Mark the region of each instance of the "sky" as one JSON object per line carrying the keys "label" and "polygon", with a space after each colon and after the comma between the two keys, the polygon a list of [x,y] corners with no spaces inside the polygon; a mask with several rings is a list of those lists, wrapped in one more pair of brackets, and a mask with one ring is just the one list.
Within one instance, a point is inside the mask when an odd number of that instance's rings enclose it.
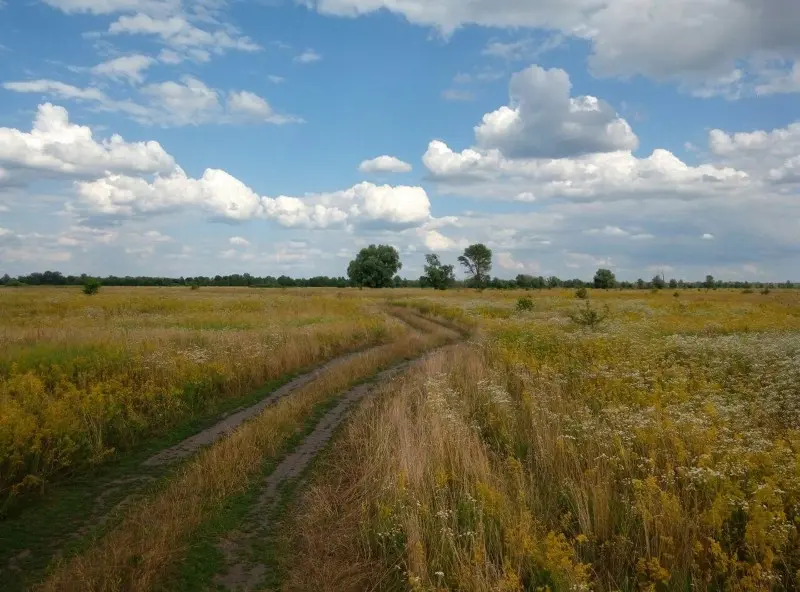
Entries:
{"label": "sky", "polygon": [[800,13],[797,0],[147,0],[0,0],[0,275],[57,269],[64,273],[185,276],[248,273],[255,275],[340,276],[359,249],[372,243],[393,244],[401,254],[404,277],[419,277],[428,252],[451,264],[468,244],[483,242],[494,251],[493,275],[508,278],[523,274],[589,279],[598,267],[610,268],[622,279],[665,277],[762,281],[800,280]]}

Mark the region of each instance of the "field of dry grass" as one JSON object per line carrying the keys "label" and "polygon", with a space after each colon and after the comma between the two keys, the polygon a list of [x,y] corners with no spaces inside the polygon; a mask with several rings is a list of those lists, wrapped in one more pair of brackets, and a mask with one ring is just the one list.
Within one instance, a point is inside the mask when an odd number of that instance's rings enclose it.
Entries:
{"label": "field of dry grass", "polygon": [[[31,577],[45,590],[186,590],[226,588],[224,545],[246,531],[273,542],[250,541],[249,556],[235,559],[258,568],[248,590],[479,590],[791,590],[800,588],[800,291],[745,294],[735,291],[591,291],[586,301],[563,289],[537,292],[370,290],[108,289],[91,298],[69,289],[0,290],[0,484],[8,491],[40,486],[48,480],[68,476],[109,460],[194,416],[202,416],[262,385],[342,356],[179,465],[154,476],[155,484],[118,505],[106,523],[59,560],[56,540],[41,556],[57,558]],[[278,469],[337,406],[352,415],[305,476],[307,458],[284,478]],[[376,384],[358,408],[343,406],[350,388],[436,348],[395,379]],[[268,520],[258,502],[267,476],[287,489],[274,499]],[[26,551],[0,539],[13,564]],[[0,578],[11,572],[0,562]]]}
{"label": "field of dry grass", "polygon": [[516,311],[517,294],[452,294],[438,298],[437,305],[459,308],[481,326],[480,339],[431,359],[364,407],[352,421],[299,504],[294,524],[287,532],[292,550],[285,589],[298,590],[635,590],[791,590],[800,588],[800,296],[791,290],[762,296],[728,292],[592,292],[589,305],[609,316],[593,331],[571,320],[578,305],[571,293],[547,291],[532,295],[533,311]]}
{"label": "field of dry grass", "polygon": [[369,302],[333,292],[211,289],[200,290],[152,288],[107,288],[94,297],[83,296],[77,288],[37,288],[21,290],[0,290],[0,504],[3,498],[41,489],[51,479],[98,464],[154,434],[161,433],[192,416],[205,414],[222,400],[236,398],[267,382],[290,374],[340,354],[390,340],[393,328]]}

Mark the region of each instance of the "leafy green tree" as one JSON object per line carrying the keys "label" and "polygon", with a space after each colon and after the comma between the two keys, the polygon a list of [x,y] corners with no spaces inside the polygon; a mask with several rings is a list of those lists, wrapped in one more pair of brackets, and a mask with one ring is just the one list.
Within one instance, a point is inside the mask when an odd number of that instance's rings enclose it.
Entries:
{"label": "leafy green tree", "polygon": [[547,279],[547,286],[549,289],[558,288],[561,284],[562,283],[560,279],[556,276],[552,276]]}
{"label": "leafy green tree", "polygon": [[486,286],[490,278],[489,276],[492,266],[492,250],[482,244],[475,244],[466,248],[462,256],[459,256],[458,260],[465,269],[465,271],[469,277],[470,284],[482,290]]}
{"label": "leafy green tree", "polygon": [[636,289],[644,289],[645,285],[645,283],[643,279],[639,278],[636,282]]}
{"label": "leafy green tree", "polygon": [[669,280],[669,287],[672,289],[676,289],[678,286],[678,281],[674,278]]}
{"label": "leafy green tree", "polygon": [[424,287],[431,287],[437,290],[445,290],[455,284],[454,265],[443,265],[437,254],[429,254],[425,256],[427,264],[424,268],[425,274],[419,279]]}
{"label": "leafy green tree", "polygon": [[362,249],[354,260],[348,266],[348,276],[352,284],[360,288],[366,287],[371,288],[384,288],[393,286],[393,278],[402,267],[398,252],[394,247],[387,245],[370,245],[369,247]]}
{"label": "leafy green tree", "polygon": [[616,284],[616,279],[614,273],[607,269],[598,269],[594,277],[594,287],[600,289],[613,289]]}
{"label": "leafy green tree", "polygon": [[705,289],[706,287],[706,291],[708,291],[712,289],[715,289],[716,284],[713,276],[711,275],[707,275],[704,284]]}
{"label": "leafy green tree", "polygon": [[652,278],[651,284],[654,289],[663,289],[666,285],[664,280],[661,275],[657,275]]}

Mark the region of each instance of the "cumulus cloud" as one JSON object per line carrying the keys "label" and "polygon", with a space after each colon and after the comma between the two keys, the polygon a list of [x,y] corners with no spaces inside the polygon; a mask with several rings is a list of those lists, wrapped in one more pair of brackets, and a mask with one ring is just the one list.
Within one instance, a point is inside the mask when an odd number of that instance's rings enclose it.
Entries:
{"label": "cumulus cloud", "polygon": [[180,0],[42,0],[46,4],[67,13],[90,13],[100,15],[104,15],[122,12],[144,12],[150,14],[156,14],[177,11],[181,5]]}
{"label": "cumulus cloud", "polygon": [[423,157],[423,162],[443,191],[462,195],[524,201],[540,198],[564,198],[578,200],[619,199],[635,195],[641,198],[665,196],[692,198],[704,195],[715,195],[726,190],[742,189],[748,186],[748,174],[735,169],[707,164],[689,166],[668,151],[658,148],[647,158],[638,158],[628,151],[620,151],[586,155],[575,158],[543,159],[508,159],[498,150],[467,149],[456,153],[442,141],[432,141]]}
{"label": "cumulus cloud", "polygon": [[302,123],[302,119],[294,116],[277,114],[266,100],[259,96],[249,91],[236,91],[230,93],[227,100],[228,113],[234,118],[241,117],[247,120],[252,121],[260,121],[280,125],[291,123]]}
{"label": "cumulus cloud", "polygon": [[118,80],[125,79],[132,83],[141,83],[144,79],[144,71],[154,64],[157,61],[151,57],[139,54],[133,54],[112,59],[97,65],[90,70],[93,74]]}
{"label": "cumulus cloud", "polygon": [[508,270],[517,270],[521,271],[526,269],[526,265],[523,263],[515,260],[511,252],[500,252],[497,256],[497,262],[499,266],[503,269]]}
{"label": "cumulus cloud", "polygon": [[606,102],[590,96],[570,97],[571,83],[567,72],[556,68],[547,70],[535,65],[514,75],[510,83],[511,104],[485,115],[482,123],[475,130],[478,145],[484,148],[497,148],[510,158],[546,157],[557,158],[599,152],[636,149],[638,141],[628,123],[617,115],[614,109]]}
{"label": "cumulus cloud", "polygon": [[108,175],[100,179],[76,183],[80,202],[72,207],[80,213],[118,218],[153,215],[195,209],[216,218],[239,221],[261,218],[271,219],[286,227],[323,228],[348,224],[364,224],[377,223],[402,227],[422,223],[430,217],[430,202],[424,190],[419,187],[392,186],[363,183],[339,192],[315,194],[303,197],[280,196],[273,198],[259,195],[244,183],[224,171],[217,169],[207,169],[200,179],[191,178],[177,166],[169,175],[158,175],[152,180],[124,175]]}
{"label": "cumulus cloud", "polygon": [[171,171],[175,165],[174,159],[155,141],[129,143],[117,134],[99,142],[95,140],[91,128],[70,123],[67,109],[47,103],[39,106],[30,133],[11,128],[0,128],[0,166],[10,180],[27,180],[35,174],[39,175],[84,178],[109,174],[145,174]]}
{"label": "cumulus cloud", "polygon": [[246,247],[250,245],[250,242],[246,239],[242,237],[237,236],[229,238],[229,242],[230,244],[236,246],[242,246]]}
{"label": "cumulus cloud", "polygon": [[446,35],[468,24],[512,29],[525,28],[561,31],[563,35],[588,41],[593,49],[590,62],[594,72],[600,75],[629,77],[639,74],[662,80],[702,81],[710,76],[720,76],[733,70],[739,61],[747,61],[761,54],[776,54],[785,58],[796,58],[800,53],[800,39],[797,35],[795,23],[800,22],[800,4],[793,0],[678,0],[668,3],[658,0],[548,0],[533,2],[522,0],[441,0],[437,2],[420,0],[301,0],[321,13],[352,17],[385,9],[419,25],[436,27]]}
{"label": "cumulus cloud", "polygon": [[407,173],[412,171],[412,166],[409,164],[393,156],[383,155],[373,159],[363,161],[359,166],[359,171],[366,173]]}
{"label": "cumulus cloud", "polygon": [[715,160],[743,169],[754,175],[777,181],[785,181],[795,179],[800,151],[800,122],[795,122],[786,127],[770,131],[758,130],[750,132],[729,133],[716,129],[709,131],[709,149]]}

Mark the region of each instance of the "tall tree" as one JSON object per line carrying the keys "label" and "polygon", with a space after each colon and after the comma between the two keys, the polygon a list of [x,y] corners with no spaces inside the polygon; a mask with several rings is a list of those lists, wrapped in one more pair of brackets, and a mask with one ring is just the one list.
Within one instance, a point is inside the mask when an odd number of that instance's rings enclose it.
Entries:
{"label": "tall tree", "polygon": [[464,254],[457,259],[465,269],[471,284],[480,289],[484,288],[489,280],[489,275],[492,265],[492,250],[482,244],[475,244],[466,248]]}
{"label": "tall tree", "polygon": [[613,289],[616,284],[616,279],[614,273],[607,269],[598,269],[594,277],[594,287],[600,289]]}
{"label": "tall tree", "polygon": [[712,289],[715,289],[716,284],[713,276],[711,275],[707,275],[704,284],[705,289],[706,287],[706,291],[708,291]]}
{"label": "tall tree", "polygon": [[421,284],[425,287],[429,286],[437,290],[445,290],[455,283],[454,266],[450,265],[443,265],[437,254],[427,254],[426,259],[427,264],[424,268],[425,274],[420,278]]}
{"label": "tall tree", "polygon": [[360,251],[355,260],[350,263],[348,269],[348,275],[353,285],[358,287],[383,288],[393,286],[393,278],[402,267],[397,250],[393,247],[388,245],[372,245]]}

